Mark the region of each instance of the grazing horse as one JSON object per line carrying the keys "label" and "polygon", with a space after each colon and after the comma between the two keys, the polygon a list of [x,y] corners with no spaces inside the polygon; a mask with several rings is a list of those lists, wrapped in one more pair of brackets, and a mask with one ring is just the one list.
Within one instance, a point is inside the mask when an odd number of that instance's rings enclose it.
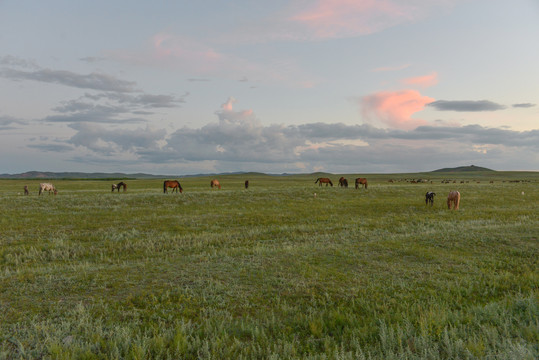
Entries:
{"label": "grazing horse", "polygon": [[50,196],[51,192],[52,191],[55,196],[57,193],[57,191],[55,187],[50,183],[40,183],[40,187],[39,194],[40,195],[43,193],[41,192],[48,191]]}
{"label": "grazing horse", "polygon": [[348,182],[346,178],[342,177],[339,180],[339,186],[347,188],[348,186]]}
{"label": "grazing horse", "polygon": [[459,210],[460,198],[460,193],[457,191],[452,191],[450,192],[449,192],[447,200],[448,209],[451,209],[453,203],[453,210]]}
{"label": "grazing horse", "polygon": [[117,184],[112,184],[112,191],[113,193],[116,188],[119,193],[120,189],[120,188],[124,187],[123,188],[124,193],[126,191],[126,187],[127,187],[126,183],[122,182],[121,182]]}
{"label": "grazing horse", "polygon": [[163,184],[163,187],[164,193],[168,193],[168,188],[172,188],[172,191],[173,193],[176,189],[176,192],[183,193],[183,189],[180,184],[179,181],[175,180],[165,180]]}
{"label": "grazing horse", "polygon": [[245,189],[248,189],[249,185],[249,180],[245,180],[244,186],[245,184]]}
{"label": "grazing horse", "polygon": [[425,196],[425,201],[427,206],[430,202],[431,207],[433,205],[434,197],[436,194],[433,192],[427,192]]}
{"label": "grazing horse", "polygon": [[324,183],[325,183],[327,188],[328,184],[332,186],[333,186],[333,184],[329,178],[319,178],[314,182],[316,183],[318,182],[320,187]]}
{"label": "grazing horse", "polygon": [[29,190],[27,185],[25,185],[24,188],[24,193],[25,195],[29,195]]}
{"label": "grazing horse", "polygon": [[221,186],[218,180],[214,179],[215,180],[211,180],[210,185],[211,188],[218,187],[218,189],[221,189]]}
{"label": "grazing horse", "polygon": [[359,185],[362,185],[366,190],[368,186],[367,178],[356,178],[355,181],[355,189],[358,189],[359,187]]}

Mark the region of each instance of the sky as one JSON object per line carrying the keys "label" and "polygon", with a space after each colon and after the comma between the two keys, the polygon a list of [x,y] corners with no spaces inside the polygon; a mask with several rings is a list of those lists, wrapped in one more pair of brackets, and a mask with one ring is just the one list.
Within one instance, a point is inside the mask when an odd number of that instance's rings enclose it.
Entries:
{"label": "sky", "polygon": [[0,173],[35,171],[113,172],[182,175],[222,172],[254,171],[274,174],[323,172],[360,174],[420,172],[472,164],[498,170],[539,170],[539,0],[344,0],[122,1],[34,1],[0,0]]}

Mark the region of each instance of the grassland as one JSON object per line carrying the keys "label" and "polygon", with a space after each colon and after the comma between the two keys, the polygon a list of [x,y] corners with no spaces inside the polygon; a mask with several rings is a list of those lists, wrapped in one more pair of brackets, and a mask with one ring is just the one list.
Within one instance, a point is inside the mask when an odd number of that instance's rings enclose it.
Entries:
{"label": "grassland", "polygon": [[[210,189],[208,177],[181,179],[184,194],[163,194],[160,180],[130,180],[127,193],[110,193],[110,180],[57,180],[58,196],[37,196],[38,180],[0,180],[0,359],[146,359],[150,358],[191,359],[533,359],[539,358],[539,173],[498,173],[370,175],[368,189],[316,187],[315,176],[281,176],[249,175],[250,189],[243,189],[244,175],[218,177],[223,189]],[[448,211],[444,200],[449,191],[455,189],[462,193],[461,211]],[[437,192],[433,208],[424,205],[425,191]],[[412,184],[398,179],[427,178],[429,183]],[[31,196],[23,196],[23,185],[29,185]],[[456,179],[457,183],[441,184],[442,179]]]}

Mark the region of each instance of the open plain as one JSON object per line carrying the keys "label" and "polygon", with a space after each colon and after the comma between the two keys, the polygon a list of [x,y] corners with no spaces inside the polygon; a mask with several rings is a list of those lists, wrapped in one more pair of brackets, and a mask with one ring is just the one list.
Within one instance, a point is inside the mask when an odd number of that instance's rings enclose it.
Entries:
{"label": "open plain", "polygon": [[[352,180],[360,175],[345,175],[352,186],[345,188],[336,186],[341,175],[325,174],[274,176],[255,174],[218,176],[222,189],[210,188],[210,177],[179,178],[184,193],[163,193],[163,180],[46,180],[55,184],[59,194],[38,196],[39,180],[0,180],[0,359],[70,358],[97,359],[233,359],[535,359],[539,357],[539,174],[514,172],[368,175],[369,189],[354,189]],[[445,198],[451,189],[461,192],[460,211],[448,211]],[[335,186],[321,187],[313,182],[322,175],[331,178]],[[112,182],[126,181],[128,191],[111,193]],[[426,191],[435,191],[434,206],[424,204]],[[27,185],[31,195],[24,196],[23,186]],[[419,176],[427,182],[410,183]]]}

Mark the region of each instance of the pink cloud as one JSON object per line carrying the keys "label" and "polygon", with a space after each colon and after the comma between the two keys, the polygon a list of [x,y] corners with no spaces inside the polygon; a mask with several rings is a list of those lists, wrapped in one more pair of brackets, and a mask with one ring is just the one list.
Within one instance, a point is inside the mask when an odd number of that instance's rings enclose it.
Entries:
{"label": "pink cloud", "polygon": [[225,55],[203,44],[181,36],[164,33],[158,33],[152,37],[152,55],[155,60],[170,64],[187,66],[195,69],[200,72],[206,73],[211,71],[218,67],[221,63],[225,63],[231,61]]}
{"label": "pink cloud", "polygon": [[436,72],[431,73],[431,74],[423,76],[409,78],[402,80],[402,83],[406,85],[415,85],[426,88],[437,84],[438,82],[438,76]]}
{"label": "pink cloud", "polygon": [[406,130],[410,130],[422,125],[426,125],[427,121],[420,119],[414,119],[410,117],[414,114],[424,109],[425,105],[436,99],[421,95],[418,91],[412,90],[402,90],[400,91],[385,91],[366,96],[360,99],[360,104],[362,108],[363,117],[367,120],[377,120],[389,127]]}
{"label": "pink cloud", "polygon": [[426,16],[441,6],[447,5],[448,1],[437,1],[429,0],[409,2],[393,0],[319,0],[313,5],[291,17],[292,21],[309,28],[315,38],[323,39],[327,38],[356,36],[374,33],[399,24],[413,22]]}

